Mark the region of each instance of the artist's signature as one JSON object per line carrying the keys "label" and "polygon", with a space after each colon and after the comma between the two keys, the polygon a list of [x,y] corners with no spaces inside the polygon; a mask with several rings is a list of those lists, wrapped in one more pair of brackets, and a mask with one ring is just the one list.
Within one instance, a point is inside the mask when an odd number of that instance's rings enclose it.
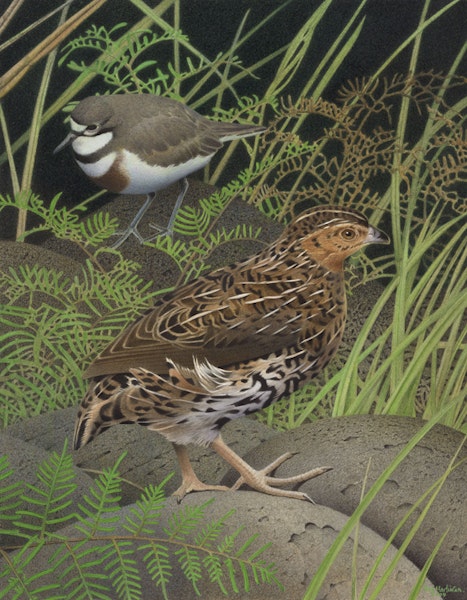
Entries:
{"label": "artist's signature", "polygon": [[438,594],[441,598],[445,598],[448,593],[461,593],[464,591],[457,586],[453,585],[447,585],[443,586],[435,585],[436,586],[424,588],[428,591],[432,593],[433,595]]}

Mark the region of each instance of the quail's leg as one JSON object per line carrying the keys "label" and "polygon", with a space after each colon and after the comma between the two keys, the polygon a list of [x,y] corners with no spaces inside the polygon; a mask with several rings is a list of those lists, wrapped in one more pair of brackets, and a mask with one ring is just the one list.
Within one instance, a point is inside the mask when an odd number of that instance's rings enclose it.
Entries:
{"label": "quail's leg", "polygon": [[267,475],[273,471],[281,464],[290,458],[293,454],[287,453],[283,455],[266,467],[260,470],[254,469],[232,450],[222,439],[220,435],[211,443],[211,447],[227,462],[240,473],[241,476],[231,489],[236,490],[244,483],[257,491],[278,496],[282,496],[312,501],[307,494],[296,491],[277,489],[276,488],[281,486],[300,483],[318,476],[332,469],[331,467],[320,467],[292,477],[284,478],[276,478]]}
{"label": "quail's leg", "polygon": [[126,230],[122,232],[116,232],[115,236],[116,235],[120,235],[119,239],[112,245],[113,248],[117,248],[123,244],[123,242],[127,240],[130,235],[134,235],[138,240],[142,244],[145,240],[139,232],[137,228],[144,215],[149,208],[156,197],[156,193],[149,193],[144,203],[138,211]]}
{"label": "quail's leg", "polygon": [[226,486],[205,484],[199,480],[194,471],[191,464],[186,447],[174,443],[173,446],[175,450],[181,470],[182,478],[182,483],[178,489],[172,494],[176,496],[180,502],[185,495],[191,492],[212,490],[219,491],[226,491],[230,489]]}

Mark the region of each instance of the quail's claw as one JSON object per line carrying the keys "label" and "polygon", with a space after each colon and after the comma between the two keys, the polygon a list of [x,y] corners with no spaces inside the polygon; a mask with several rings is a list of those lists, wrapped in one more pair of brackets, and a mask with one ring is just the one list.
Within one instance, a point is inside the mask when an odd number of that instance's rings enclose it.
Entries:
{"label": "quail's claw", "polygon": [[276,478],[268,475],[294,455],[289,452],[280,456],[267,466],[260,470],[254,469],[232,450],[222,439],[220,435],[212,442],[211,446],[218,454],[239,472],[241,476],[237,481],[230,489],[237,490],[244,484],[260,492],[272,495],[294,498],[314,502],[307,494],[297,491],[277,489],[279,487],[301,483],[318,476],[330,470],[332,467],[322,467],[316,468],[302,474],[285,478]]}
{"label": "quail's claw", "polygon": [[173,494],[177,499],[178,503],[180,503],[186,494],[198,491],[226,491],[230,490],[227,486],[206,484],[200,481],[194,471],[185,446],[173,443],[173,446],[177,456],[180,465],[182,476],[182,483],[178,489]]}
{"label": "quail's claw", "polygon": [[301,492],[286,490],[279,490],[275,488],[288,485],[292,485],[303,482],[323,474],[333,468],[331,467],[319,467],[298,475],[285,478],[278,478],[267,475],[272,472],[281,464],[291,457],[292,453],[286,453],[261,470],[252,470],[251,474],[241,476],[231,488],[233,490],[239,489],[243,484],[247,484],[254,489],[266,493],[306,500],[314,504],[314,501],[306,494]]}
{"label": "quail's claw", "polygon": [[[267,475],[272,472],[276,469],[284,462],[293,456],[293,453],[287,452],[276,459],[271,463],[267,466],[260,470],[256,470],[252,469],[258,476],[263,475]],[[232,490],[236,490],[240,488],[246,481],[243,474],[231,488]],[[272,478],[265,478],[264,476],[264,480]]]}
{"label": "quail's claw", "polygon": [[187,494],[192,492],[203,491],[229,491],[230,487],[219,485],[213,485],[205,484],[196,477],[193,479],[189,479],[185,478],[180,486],[172,495],[176,498],[179,504]]}

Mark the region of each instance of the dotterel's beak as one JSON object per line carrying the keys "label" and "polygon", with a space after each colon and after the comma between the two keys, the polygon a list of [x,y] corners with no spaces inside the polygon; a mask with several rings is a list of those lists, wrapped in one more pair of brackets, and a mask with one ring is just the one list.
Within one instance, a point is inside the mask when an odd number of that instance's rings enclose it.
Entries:
{"label": "dotterel's beak", "polygon": [[72,142],[76,139],[77,135],[71,132],[70,132],[66,138],[53,150],[53,154],[55,154],[62,150],[64,148],[72,144]]}
{"label": "dotterel's beak", "polygon": [[370,225],[368,234],[364,242],[366,244],[378,243],[383,244],[389,244],[391,240],[388,235],[375,227],[371,226]]}

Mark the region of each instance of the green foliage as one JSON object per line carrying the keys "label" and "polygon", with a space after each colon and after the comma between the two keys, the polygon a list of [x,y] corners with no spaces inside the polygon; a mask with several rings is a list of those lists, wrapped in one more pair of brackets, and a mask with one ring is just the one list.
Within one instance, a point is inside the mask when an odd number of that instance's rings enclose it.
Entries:
{"label": "green foliage", "polygon": [[[67,64],[68,68],[78,73],[89,72],[101,77],[105,83],[117,92],[129,92],[150,93],[160,95],[166,93],[170,77],[182,78],[184,74],[178,74],[171,64],[167,65],[163,71],[157,67],[157,60],[145,58],[145,56],[157,56],[159,44],[188,41],[187,36],[173,29],[160,34],[147,29],[134,29],[121,32],[127,29],[127,23],[120,23],[108,30],[103,26],[92,25],[85,34],[72,40],[63,48],[63,52],[58,65]],[[77,53],[82,58],[84,50],[98,55],[89,65],[82,61],[69,60],[70,55]],[[199,71],[190,65],[194,74],[199,75]],[[108,56],[114,59],[109,61]]]}
{"label": "green foliage", "polygon": [[[395,255],[374,260],[361,256],[349,282],[351,288],[376,278],[385,277],[385,288],[358,336],[343,348],[340,358],[315,382],[300,390],[292,397],[268,408],[264,418],[267,423],[284,429],[296,427],[305,421],[326,414],[335,416],[362,413],[418,415],[428,419],[454,398],[456,402],[443,419],[444,424],[466,431],[467,330],[465,320],[467,269],[467,235],[466,208],[462,185],[465,175],[465,139],[462,130],[467,101],[463,99],[452,105],[447,101],[448,93],[463,82],[453,72],[450,76],[429,73],[406,77],[397,76],[390,80],[368,79],[347,84],[341,91],[340,102],[306,99],[295,105],[284,105],[280,119],[305,113],[310,116],[325,118],[330,125],[316,139],[317,150],[301,160],[293,159],[287,172],[276,171],[277,182],[286,175],[293,175],[293,190],[285,195],[276,184],[268,184],[267,191],[286,201],[277,203],[277,215],[289,212],[309,195],[319,201],[349,205],[372,213],[371,222],[390,217]],[[408,103],[407,114],[430,114],[419,140],[401,144],[401,118],[407,126],[407,116],[399,114],[401,103]],[[384,194],[376,191],[383,185],[388,187]],[[385,331],[376,336],[381,321]]]}
{"label": "green foliage", "polygon": [[0,271],[0,294],[5,299],[0,314],[2,357],[0,364],[0,402],[3,425],[43,412],[76,404],[85,392],[85,386],[81,374],[85,366],[102,346],[111,341],[120,330],[146,308],[155,294],[137,273],[139,266],[120,255],[109,270],[105,271],[88,258],[80,274],[70,277],[52,268],[23,266],[7,271]]}
{"label": "green foliage", "polygon": [[[421,37],[429,34],[429,26],[457,3],[453,0],[426,19],[429,1],[425,2],[418,28],[390,55],[372,77],[346,84],[334,102],[324,99],[325,90],[359,38],[363,24],[364,0],[328,47],[316,47],[314,36],[333,0],[324,0],[285,44],[252,65],[240,59],[243,43],[267,32],[267,23],[290,3],[284,2],[261,22],[246,30],[247,14],[230,45],[213,59],[203,55],[180,30],[178,10],[171,24],[160,15],[178,2],[163,1],[150,11],[142,0],[131,0],[146,16],[132,27],[122,23],[108,29],[94,25],[66,46],[60,62],[76,74],[76,80],[46,108],[45,95],[55,57],[50,53],[28,131],[10,141],[8,117],[0,106],[0,124],[5,145],[0,164],[9,162],[14,198],[0,196],[0,208],[15,207],[19,213],[18,240],[42,230],[77,244],[88,258],[80,274],[71,278],[53,269],[26,266],[0,272],[1,314],[0,408],[4,423],[78,402],[84,392],[81,369],[130,321],[150,304],[155,294],[138,274],[138,266],[107,246],[118,224],[103,211],[82,219],[86,201],[72,209],[61,208],[59,195],[47,205],[30,190],[39,129],[97,76],[107,92],[160,92],[222,119],[268,123],[268,133],[260,139],[230,144],[213,162],[205,179],[217,185],[233,152],[241,153],[241,174],[195,208],[182,207],[175,225],[175,238],[158,237],[152,245],[172,258],[179,270],[181,283],[207,270],[212,250],[229,241],[256,239],[259,232],[244,223],[228,231],[216,226],[235,195],[282,222],[310,204],[327,203],[347,205],[363,210],[376,225],[382,219],[384,228],[392,227],[394,255],[353,260],[349,288],[382,277],[386,286],[357,338],[317,382],[267,410],[264,419],[274,427],[291,428],[319,415],[369,413],[420,415],[431,420],[366,495],[326,557],[307,591],[306,600],[318,597],[323,580],[348,535],[392,471],[435,420],[467,432],[467,330],[465,321],[467,257],[466,205],[461,186],[465,181],[465,98],[450,103],[449,92],[466,82],[456,75],[467,48],[463,46],[447,74],[426,73],[415,76]],[[251,552],[254,536],[237,549],[240,531],[227,536],[222,531],[227,517],[206,525],[208,506],[178,511],[162,535],[154,536],[165,501],[162,486],[149,486],[117,532],[119,488],[117,465],[99,478],[76,512],[69,503],[75,479],[67,451],[40,466],[37,486],[11,482],[11,469],[5,457],[0,457],[0,516],[4,533],[25,541],[13,554],[0,549],[2,557],[0,596],[63,598],[140,598],[141,563],[165,597],[176,564],[197,591],[204,576],[226,594],[262,581],[277,583],[273,566],[256,559],[267,547]],[[384,70],[410,43],[414,44],[407,76],[383,77]],[[429,499],[398,554],[402,554],[444,481],[443,477],[419,501]],[[300,69],[311,51],[323,58],[307,80]],[[424,122],[418,140],[407,134],[410,124],[421,116]],[[257,76],[265,66],[276,66],[265,90]],[[59,539],[54,529],[76,520],[72,535]],[[26,214],[31,211],[41,222],[34,230],[25,230]],[[45,555],[51,560],[40,574],[32,569],[35,559]],[[18,153],[28,143],[22,178],[18,175]],[[247,78],[251,97],[241,97],[235,87]],[[362,599],[372,584],[374,571],[363,585]],[[377,326],[388,312],[392,316],[381,332]],[[376,597],[385,582],[382,578],[370,597]],[[417,586],[419,591],[429,565],[428,561]],[[294,99],[288,96],[293,83]]]}
{"label": "green foliage", "polygon": [[[73,503],[72,495],[76,488],[72,459],[65,445],[61,454],[54,453],[37,468],[37,484],[9,483],[13,474],[6,457],[0,457],[0,508],[2,519],[0,535],[9,534],[25,540],[21,545],[0,547],[0,598],[46,598],[50,600],[85,598],[108,600],[144,598],[141,583],[144,569],[163,598],[169,598],[169,586],[177,566],[199,596],[199,583],[202,578],[218,587],[224,595],[244,589],[247,593],[253,584],[266,583],[281,586],[277,578],[275,566],[263,558],[270,544],[258,546],[255,534],[239,544],[240,528],[232,534],[225,531],[234,510],[211,522],[208,517],[211,500],[195,507],[184,506],[172,514],[166,527],[160,526],[160,518],[166,502],[164,487],[170,476],[158,485],[147,487],[136,504],[124,515],[120,514],[121,481],[117,471],[122,455],[113,467],[102,472],[77,507]],[[3,523],[13,524],[6,529]]]}

